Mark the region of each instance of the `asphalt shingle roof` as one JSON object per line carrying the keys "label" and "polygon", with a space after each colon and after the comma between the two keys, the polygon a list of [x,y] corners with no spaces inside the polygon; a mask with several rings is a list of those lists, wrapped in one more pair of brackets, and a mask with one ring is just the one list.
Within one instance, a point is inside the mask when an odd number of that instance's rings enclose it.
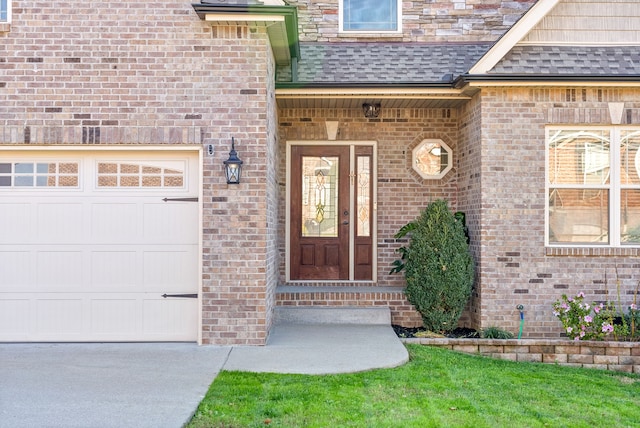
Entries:
{"label": "asphalt shingle roof", "polygon": [[488,74],[529,74],[534,75],[547,74],[596,76],[601,75],[618,75],[623,76],[640,75],[640,46],[515,46]]}
{"label": "asphalt shingle roof", "polygon": [[[425,43],[318,43],[300,42],[301,57],[298,63],[298,82],[315,83],[378,83],[423,83],[448,82],[453,74],[454,78],[464,73],[486,52],[490,45],[485,43],[462,44],[458,43],[429,44]],[[279,75],[279,81],[287,81],[286,72]]]}

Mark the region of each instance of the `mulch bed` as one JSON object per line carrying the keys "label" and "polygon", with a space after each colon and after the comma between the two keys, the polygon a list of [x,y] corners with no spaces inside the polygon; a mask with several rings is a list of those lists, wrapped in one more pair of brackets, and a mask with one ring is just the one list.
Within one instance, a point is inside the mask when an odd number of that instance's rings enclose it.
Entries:
{"label": "mulch bed", "polygon": [[403,338],[428,337],[464,338],[480,338],[480,333],[476,330],[468,328],[456,328],[455,330],[441,334],[429,332],[423,328],[410,328],[393,325],[391,325],[398,337]]}

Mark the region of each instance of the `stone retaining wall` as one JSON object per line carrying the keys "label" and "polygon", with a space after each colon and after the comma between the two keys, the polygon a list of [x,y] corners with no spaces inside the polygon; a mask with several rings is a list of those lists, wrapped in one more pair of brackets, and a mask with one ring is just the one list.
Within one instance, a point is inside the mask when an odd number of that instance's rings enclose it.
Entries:
{"label": "stone retaining wall", "polygon": [[401,340],[405,343],[439,347],[461,352],[520,362],[538,362],[570,366],[610,370],[640,374],[640,342],[611,342],[589,341],[551,340],[529,340],[467,339],[428,338],[407,338]]}

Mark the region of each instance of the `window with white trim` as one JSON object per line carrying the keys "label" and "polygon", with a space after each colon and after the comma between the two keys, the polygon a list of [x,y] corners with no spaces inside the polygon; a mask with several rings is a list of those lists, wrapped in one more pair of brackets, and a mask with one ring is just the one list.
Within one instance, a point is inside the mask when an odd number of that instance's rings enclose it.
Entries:
{"label": "window with white trim", "polygon": [[401,32],[401,16],[402,2],[399,0],[340,0],[340,32]]}
{"label": "window with white trim", "polygon": [[450,147],[440,139],[425,139],[412,150],[412,165],[414,170],[424,179],[440,179],[446,175],[452,168],[452,151]]}
{"label": "window with white trim", "polygon": [[186,175],[185,173],[186,169],[184,162],[180,161],[159,161],[153,164],[129,161],[124,162],[112,161],[99,161],[97,164],[97,186],[100,188],[184,188]]}
{"label": "window with white trim", "polygon": [[640,246],[640,128],[620,127],[548,127],[546,145],[547,168],[546,173],[547,206],[546,237],[548,245],[581,246]]}
{"label": "window with white trim", "polygon": [[0,0],[0,23],[8,23],[10,20],[11,0]]}
{"label": "window with white trim", "polygon": [[28,188],[79,188],[79,162],[57,162],[53,161],[49,162],[43,161],[21,161],[19,162],[0,162],[0,187],[15,188],[21,189]]}

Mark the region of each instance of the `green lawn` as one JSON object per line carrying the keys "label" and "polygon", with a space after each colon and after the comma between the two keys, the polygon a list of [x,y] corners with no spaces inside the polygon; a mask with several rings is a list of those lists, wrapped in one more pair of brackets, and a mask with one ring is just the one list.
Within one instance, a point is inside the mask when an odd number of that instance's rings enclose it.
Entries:
{"label": "green lawn", "polygon": [[378,427],[605,427],[640,427],[640,376],[588,369],[582,369],[531,363],[517,363],[469,355],[418,345],[408,345],[411,361],[402,367],[352,374],[316,376],[223,372],[217,377],[188,427]]}

